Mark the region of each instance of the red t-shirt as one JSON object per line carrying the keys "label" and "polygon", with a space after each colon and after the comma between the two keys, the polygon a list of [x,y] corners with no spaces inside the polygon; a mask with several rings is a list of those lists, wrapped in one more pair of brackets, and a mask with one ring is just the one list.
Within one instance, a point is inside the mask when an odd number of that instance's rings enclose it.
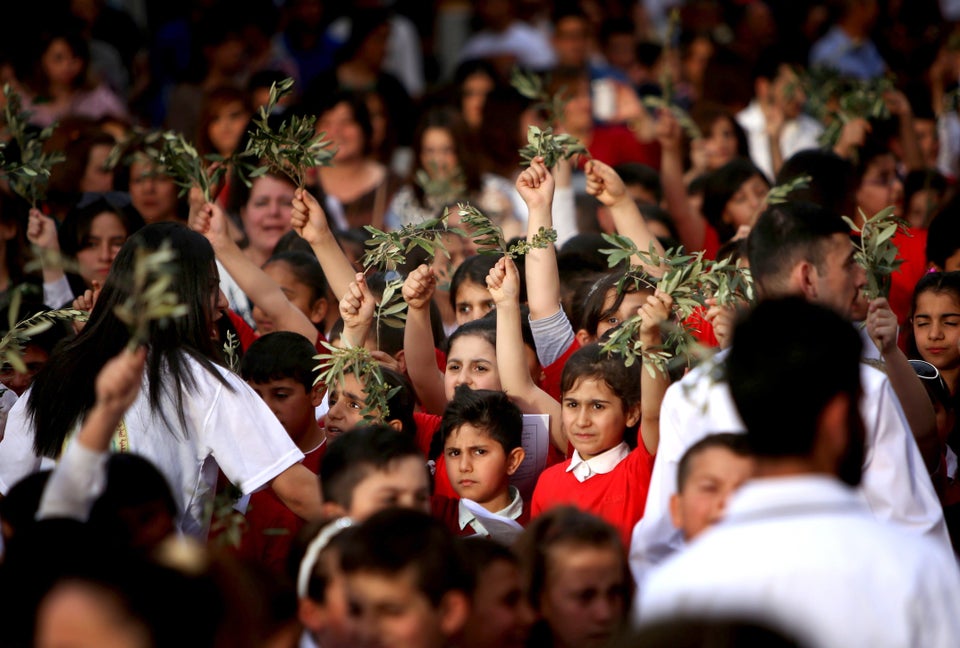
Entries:
{"label": "red t-shirt", "polygon": [[641,441],[638,446],[609,473],[595,475],[581,483],[567,470],[570,460],[546,469],[540,476],[533,494],[530,509],[531,518],[535,518],[542,513],[558,505],[572,505],[584,511],[601,517],[619,530],[624,543],[624,548],[628,550],[634,526],[643,516],[654,460]]}
{"label": "red t-shirt", "polygon": [[[658,141],[641,142],[629,128],[623,125],[600,125],[594,127],[588,147],[591,157],[612,166],[616,166],[624,163],[642,163],[659,171],[661,153]],[[580,168],[587,161],[581,156]]]}
{"label": "red t-shirt", "polygon": [[891,276],[890,294],[888,299],[891,309],[897,316],[898,324],[903,326],[909,316],[914,288],[919,280],[927,271],[926,247],[928,231],[924,229],[915,229],[911,228],[908,235],[898,231],[893,240],[899,251],[897,258],[903,260],[901,266]]}

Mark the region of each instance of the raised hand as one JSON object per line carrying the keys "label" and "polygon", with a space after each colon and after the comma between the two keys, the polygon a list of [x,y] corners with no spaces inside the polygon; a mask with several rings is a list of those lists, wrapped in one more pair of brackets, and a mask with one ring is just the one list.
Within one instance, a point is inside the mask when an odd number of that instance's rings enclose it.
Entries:
{"label": "raised hand", "polygon": [[57,235],[57,230],[55,221],[50,217],[45,215],[36,208],[32,208],[29,212],[27,231],[27,237],[30,242],[43,250],[52,251],[60,251],[59,243]]}
{"label": "raised hand", "polygon": [[141,347],[134,351],[126,349],[106,363],[97,376],[95,384],[96,402],[96,407],[111,415],[120,416],[131,406],[136,399],[141,387],[141,379],[146,359],[147,351],[145,347]]}
{"label": "raised hand", "polygon": [[215,250],[220,250],[227,246],[233,244],[225,214],[219,206],[213,203],[206,203],[196,210],[192,209],[188,222],[189,227],[207,238]]}
{"label": "raised hand", "polygon": [[[350,283],[347,291],[339,302],[339,311],[344,323],[344,330],[366,328],[372,320],[376,306],[376,299],[370,290],[362,273],[357,273],[355,281]],[[356,340],[350,340],[354,343],[360,343]]]}
{"label": "raised hand", "polygon": [[496,305],[519,301],[520,283],[519,273],[515,264],[509,257],[502,257],[490,271],[486,279],[486,284]]}
{"label": "raised hand", "polygon": [[298,188],[295,192],[292,204],[292,216],[291,221],[294,230],[311,245],[318,244],[326,237],[332,234],[324,211],[317,200],[305,189]]}
{"label": "raised hand", "polygon": [[885,355],[896,349],[897,337],[897,317],[890,308],[888,301],[884,298],[877,298],[870,302],[866,322],[867,331],[881,353]]}
{"label": "raised hand", "polygon": [[671,317],[673,304],[673,298],[668,294],[656,289],[654,294],[647,297],[645,301],[638,310],[638,314],[642,317],[639,332],[639,338],[643,347],[648,348],[662,344],[661,325]]}
{"label": "raised hand", "polygon": [[718,342],[720,349],[725,349],[729,347],[732,341],[732,335],[736,319],[736,312],[734,308],[725,306],[718,305],[716,298],[710,298],[706,301],[708,308],[703,319],[710,323],[713,328],[713,332]]}
{"label": "raised hand", "polygon": [[536,156],[528,168],[521,172],[516,182],[516,188],[530,210],[547,207],[552,203],[555,184],[552,175],[545,165],[542,157]]}
{"label": "raised hand", "polygon": [[585,168],[586,174],[586,189],[587,193],[596,197],[600,202],[609,207],[621,201],[630,199],[623,181],[615,171],[608,165],[595,159],[588,161]]}
{"label": "raised hand", "polygon": [[428,308],[432,297],[437,285],[437,279],[435,270],[426,264],[422,264],[408,275],[402,287],[402,296],[410,309],[418,310]]}

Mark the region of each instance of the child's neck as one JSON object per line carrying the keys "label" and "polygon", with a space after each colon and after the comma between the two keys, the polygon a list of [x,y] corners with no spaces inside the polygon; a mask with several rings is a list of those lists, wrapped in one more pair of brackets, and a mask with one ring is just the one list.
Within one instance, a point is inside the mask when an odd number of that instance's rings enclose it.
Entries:
{"label": "child's neck", "polygon": [[511,491],[508,485],[497,495],[492,499],[480,504],[483,508],[492,513],[498,513],[509,506],[512,500]]}
{"label": "child's neck", "polygon": [[321,445],[326,440],[326,433],[324,429],[319,426],[318,422],[314,420],[310,428],[295,439],[295,443],[300,450],[305,453],[311,452]]}

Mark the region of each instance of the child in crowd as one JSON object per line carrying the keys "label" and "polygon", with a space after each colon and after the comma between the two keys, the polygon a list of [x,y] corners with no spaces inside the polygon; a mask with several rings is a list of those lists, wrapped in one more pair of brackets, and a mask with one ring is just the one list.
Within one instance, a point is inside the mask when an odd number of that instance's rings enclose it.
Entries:
{"label": "child in crowd", "polygon": [[[302,463],[314,474],[318,473],[321,461],[326,449],[326,433],[318,424],[314,412],[322,397],[322,385],[315,385],[316,372],[315,349],[307,339],[297,333],[278,331],[259,338],[251,345],[242,358],[240,374],[272,411],[305,457]],[[268,489],[252,494],[245,515],[247,523],[240,548],[240,554],[265,565],[277,574],[283,574],[292,538],[303,524],[303,520],[295,515]]]}
{"label": "child in crowd", "polygon": [[[509,259],[503,258],[489,275],[488,284],[497,303],[498,336],[497,355],[504,390],[524,412],[550,414],[551,435],[556,446],[563,447],[569,442],[575,448],[572,457],[562,464],[551,466],[540,475],[531,504],[531,516],[535,517],[559,504],[572,504],[614,523],[627,543],[634,524],[642,517],[655,453],[659,439],[659,405],[670,379],[658,371],[644,371],[638,362],[627,367],[622,357],[603,351],[598,344],[588,345],[573,354],[564,369],[561,384],[562,405],[535,385],[517,358],[520,343],[517,269]],[[646,349],[661,344],[659,324],[668,318],[673,304],[670,297],[657,291],[640,309],[643,319],[639,338]],[[643,416],[642,440],[633,451],[625,440]]]}
{"label": "child in crowd", "polygon": [[462,499],[471,499],[489,512],[524,524],[529,518],[519,491],[510,484],[510,479],[523,461],[525,453],[521,445],[523,419],[520,411],[502,391],[471,389],[465,385],[459,385],[441,420],[439,433],[442,439],[447,474],[458,499],[437,496],[433,497],[433,513],[454,533],[460,535],[490,535],[480,520],[463,504]]}
{"label": "child in crowd", "polygon": [[677,492],[670,497],[670,512],[674,525],[682,531],[686,542],[690,541],[722,518],[729,495],[753,474],[753,463],[743,434],[719,433],[704,438],[689,448],[680,460],[677,473]]}
{"label": "child in crowd", "polygon": [[474,585],[470,615],[464,628],[459,646],[463,648],[525,648],[534,618],[532,610],[523,595],[520,567],[518,558],[509,548],[498,542],[487,537],[473,536],[462,541]]}
{"label": "child in crowd", "polygon": [[912,345],[915,353],[911,357],[919,357],[936,367],[945,381],[951,394],[956,394],[960,372],[960,291],[960,271],[925,274],[917,284],[914,293],[912,311]]}
{"label": "child in crowd", "polygon": [[355,631],[349,615],[343,575],[339,565],[341,548],[345,534],[341,532],[351,527],[353,522],[348,516],[320,521],[304,528],[300,538],[304,546],[298,548],[295,574],[298,603],[297,616],[304,628],[300,644],[304,648],[320,646],[324,648],[350,648],[355,645]]}
{"label": "child in crowd", "polygon": [[472,585],[462,547],[440,521],[415,511],[393,509],[380,512],[349,531],[341,550],[341,567],[345,576],[347,595],[352,617],[356,624],[359,645],[372,645],[433,648],[456,645],[469,616]]}
{"label": "child in crowd", "polygon": [[[316,327],[321,337],[325,333],[323,327],[330,305],[327,299],[327,281],[316,258],[310,253],[291,250],[274,254],[262,268],[263,272],[278,285],[291,304],[300,309]],[[255,304],[251,312],[258,332],[264,334],[275,330],[275,324],[263,310]]]}
{"label": "child in crowd", "polygon": [[332,440],[320,466],[321,486],[324,497],[324,513],[331,517],[347,516],[356,521],[361,521],[383,508],[398,506],[429,512],[430,483],[424,457],[413,438],[383,424],[353,429],[350,433]]}
{"label": "child in crowd", "polygon": [[533,521],[518,541],[516,548],[521,563],[526,599],[538,617],[528,645],[558,648],[597,648],[610,645],[624,625],[632,597],[633,587],[619,533],[610,525],[597,517],[571,507],[556,507]]}

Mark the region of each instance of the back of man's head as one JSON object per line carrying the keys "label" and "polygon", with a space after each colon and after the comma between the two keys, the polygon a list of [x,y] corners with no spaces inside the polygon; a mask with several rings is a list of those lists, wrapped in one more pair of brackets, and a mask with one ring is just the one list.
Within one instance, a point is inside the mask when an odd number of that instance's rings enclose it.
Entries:
{"label": "back of man's head", "polygon": [[854,196],[857,190],[858,178],[854,165],[834,152],[822,149],[803,149],[785,160],[776,177],[776,185],[784,185],[806,175],[809,179],[805,186],[799,186],[790,193],[790,201],[809,201],[820,205],[829,211],[854,217],[856,203]]}
{"label": "back of man's head", "polygon": [[735,329],[732,347],[725,363],[731,395],[745,425],[750,449],[758,458],[811,457],[816,442],[820,417],[825,407],[838,395],[847,395],[856,414],[860,388],[860,359],[862,343],[855,328],[833,310],[794,297],[761,302]]}
{"label": "back of man's head", "polygon": [[825,249],[832,236],[838,233],[845,234],[849,232],[849,228],[840,216],[814,203],[802,201],[792,201],[768,207],[760,216],[751,230],[747,243],[747,253],[753,278],[763,298],[786,296],[794,292],[789,285],[790,274],[798,262],[807,261],[819,267],[823,264]]}

